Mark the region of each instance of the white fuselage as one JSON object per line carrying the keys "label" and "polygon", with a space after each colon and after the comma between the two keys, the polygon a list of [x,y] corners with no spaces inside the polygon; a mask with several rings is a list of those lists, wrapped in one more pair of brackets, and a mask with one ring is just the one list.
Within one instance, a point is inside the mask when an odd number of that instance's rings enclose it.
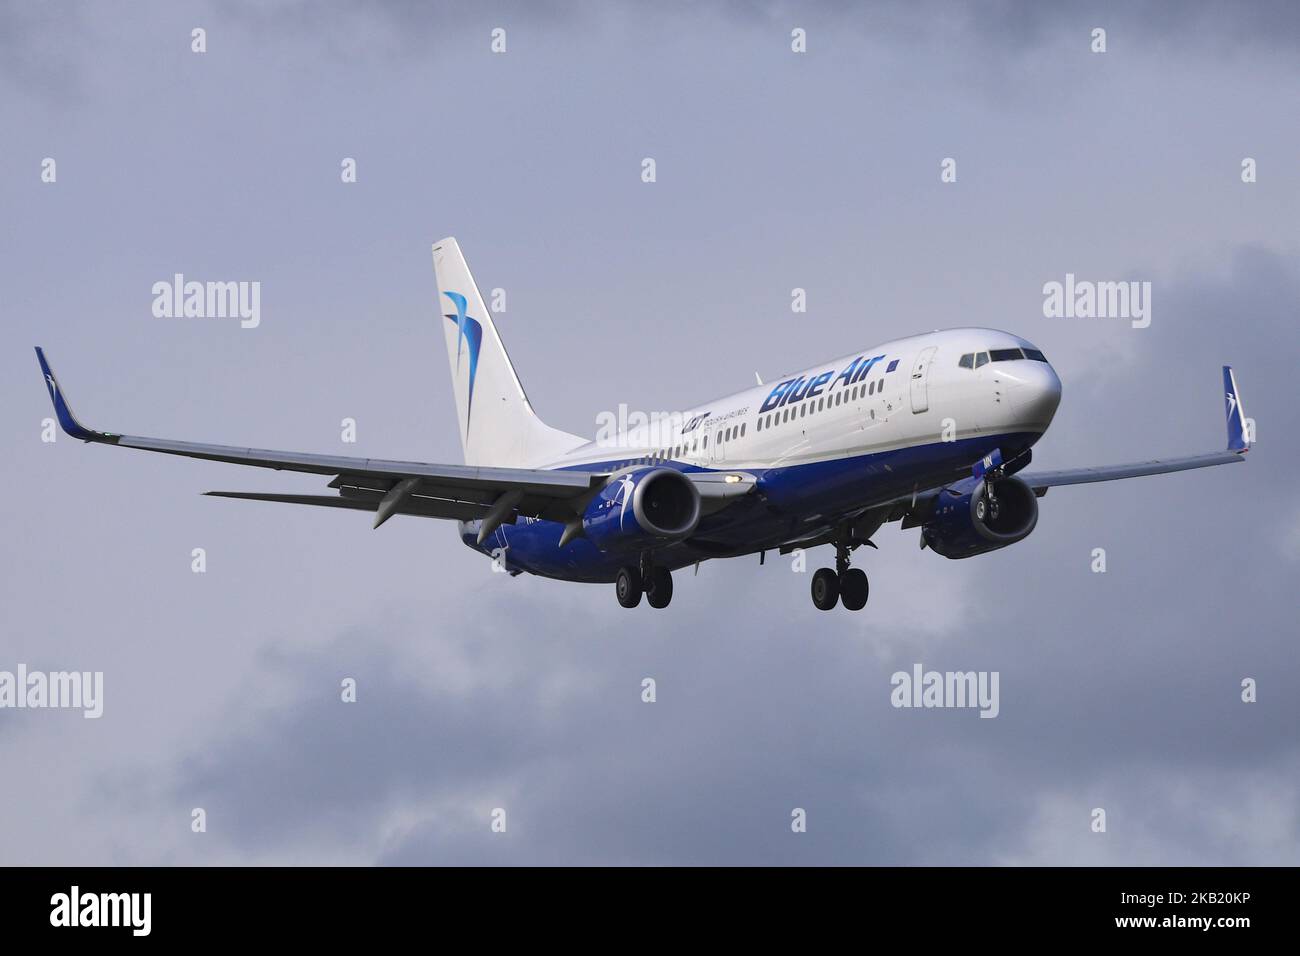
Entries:
{"label": "white fuselage", "polygon": [[[997,354],[999,350],[1035,350],[1029,342],[1008,333],[990,329],[964,328],[927,333],[887,342],[676,413],[625,415],[626,422],[542,467],[572,467],[659,461],[712,470],[762,470],[879,453],[913,446],[990,435],[1016,433],[1041,434],[1048,426],[1060,400],[1061,384],[1054,370],[1044,359],[986,360],[979,367],[959,365],[963,356]],[[787,381],[792,395],[783,402],[779,390]],[[872,358],[878,359],[862,374],[862,367]]]}

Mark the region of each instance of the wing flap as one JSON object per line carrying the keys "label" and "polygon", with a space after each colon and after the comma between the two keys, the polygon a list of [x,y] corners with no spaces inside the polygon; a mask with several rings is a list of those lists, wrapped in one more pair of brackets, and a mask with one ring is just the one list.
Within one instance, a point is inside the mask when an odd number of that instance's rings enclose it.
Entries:
{"label": "wing flap", "polygon": [[450,487],[499,491],[504,485],[541,496],[564,498],[587,491],[596,475],[588,472],[538,470],[398,461],[289,452],[119,435],[113,443],[119,446],[241,465],[324,475],[340,475],[387,480],[391,483],[406,477],[429,479]]}
{"label": "wing flap", "polygon": [[[325,495],[219,491],[209,491],[206,496],[280,503],[290,503],[376,512],[382,500],[382,496],[341,494],[337,496]],[[399,514],[432,518],[459,520],[474,520],[480,518],[487,512],[481,505],[465,502],[444,500],[413,495],[406,498],[394,513]]]}

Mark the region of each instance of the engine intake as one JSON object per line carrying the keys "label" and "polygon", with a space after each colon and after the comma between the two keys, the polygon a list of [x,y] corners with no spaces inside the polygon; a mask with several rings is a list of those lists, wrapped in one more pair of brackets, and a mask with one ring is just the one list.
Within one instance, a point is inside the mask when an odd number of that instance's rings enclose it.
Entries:
{"label": "engine intake", "polygon": [[583,523],[587,538],[603,550],[632,550],[679,540],[691,534],[699,523],[701,509],[700,495],[693,482],[680,472],[670,468],[652,467],[615,475],[592,501],[584,514]]}
{"label": "engine intake", "polygon": [[1028,536],[1036,525],[1038,514],[1037,499],[1032,489],[1018,477],[1003,477],[994,481],[992,487],[993,505],[985,495],[986,479],[969,478],[940,492],[931,514],[922,525],[923,540],[937,553],[951,559],[963,558],[1008,546]]}

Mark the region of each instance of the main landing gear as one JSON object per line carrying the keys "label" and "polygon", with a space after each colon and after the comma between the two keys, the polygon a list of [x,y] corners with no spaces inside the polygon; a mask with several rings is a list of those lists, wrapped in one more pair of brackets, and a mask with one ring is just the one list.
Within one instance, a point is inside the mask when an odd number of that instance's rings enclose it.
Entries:
{"label": "main landing gear", "polygon": [[866,605],[869,595],[869,583],[866,575],[862,570],[849,567],[850,555],[853,545],[847,540],[836,541],[836,569],[822,568],[814,573],[811,588],[813,604],[820,610],[831,610],[840,602],[848,610],[860,610]]}
{"label": "main landing gear", "polygon": [[643,555],[637,566],[628,565],[620,568],[616,580],[616,594],[619,604],[626,608],[636,607],[640,602],[643,592],[651,608],[667,608],[673,595],[673,583],[670,571],[665,567],[654,565],[649,555]]}

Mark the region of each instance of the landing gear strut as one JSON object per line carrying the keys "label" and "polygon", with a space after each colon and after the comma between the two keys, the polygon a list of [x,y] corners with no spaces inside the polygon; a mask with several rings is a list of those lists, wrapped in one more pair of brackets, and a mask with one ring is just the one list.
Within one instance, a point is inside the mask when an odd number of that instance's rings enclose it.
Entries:
{"label": "landing gear strut", "polygon": [[626,608],[636,607],[640,602],[643,592],[651,607],[658,609],[668,607],[673,593],[673,581],[669,569],[653,564],[650,554],[646,553],[641,556],[636,566],[629,565],[619,568],[616,580],[616,595],[620,605]]}
{"label": "landing gear strut", "polygon": [[1000,503],[992,491],[991,484],[986,482],[985,491],[976,502],[975,509],[976,518],[980,521],[992,520],[996,522],[1000,511]]}
{"label": "landing gear strut", "polygon": [[832,610],[838,602],[849,610],[860,610],[866,605],[869,594],[869,583],[866,575],[862,570],[849,567],[851,550],[863,542],[854,540],[846,533],[836,541],[836,566],[834,570],[823,568],[814,573],[811,590],[814,605],[821,610]]}

